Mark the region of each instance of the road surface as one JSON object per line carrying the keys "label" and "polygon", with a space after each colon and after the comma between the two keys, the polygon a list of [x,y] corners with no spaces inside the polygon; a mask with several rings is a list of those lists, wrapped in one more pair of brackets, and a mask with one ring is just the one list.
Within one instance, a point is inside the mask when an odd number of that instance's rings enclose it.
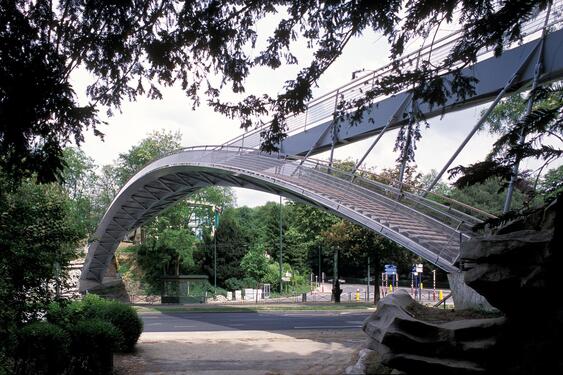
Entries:
{"label": "road surface", "polygon": [[306,330],[323,329],[337,330],[342,329],[360,329],[364,320],[368,317],[371,311],[359,312],[341,312],[329,311],[325,312],[311,311],[300,311],[298,312],[268,312],[200,313],[196,312],[141,314],[144,324],[144,332],[202,332],[246,330],[263,331]]}

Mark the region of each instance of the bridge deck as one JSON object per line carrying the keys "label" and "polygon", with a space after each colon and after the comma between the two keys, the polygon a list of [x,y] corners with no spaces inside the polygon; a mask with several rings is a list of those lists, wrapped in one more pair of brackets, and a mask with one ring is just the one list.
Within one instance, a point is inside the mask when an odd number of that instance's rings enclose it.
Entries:
{"label": "bridge deck", "polygon": [[211,147],[198,147],[182,150],[157,160],[142,169],[122,188],[106,213],[96,233],[95,240],[90,246],[85,266],[81,279],[100,282],[107,267],[121,239],[131,230],[137,227],[188,194],[200,188],[211,185],[228,185],[268,191],[317,205],[379,233],[403,246],[449,272],[457,270],[455,262],[459,253],[460,242],[469,237],[469,227],[480,220],[453,208],[406,192],[401,192],[398,188],[357,176],[351,179],[349,174],[312,161],[302,162],[297,159],[260,153],[254,150],[226,147],[215,149]]}

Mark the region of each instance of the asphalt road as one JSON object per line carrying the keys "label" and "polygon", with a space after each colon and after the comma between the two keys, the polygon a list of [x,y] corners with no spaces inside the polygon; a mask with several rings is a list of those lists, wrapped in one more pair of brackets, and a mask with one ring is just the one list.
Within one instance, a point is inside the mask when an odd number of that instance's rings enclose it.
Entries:
{"label": "asphalt road", "polygon": [[294,330],[335,329],[358,329],[371,312],[313,312],[301,311],[299,312],[263,312],[251,313],[247,312],[241,313],[197,313],[193,312],[181,313],[141,314],[144,324],[144,332],[202,332],[248,330],[271,331]]}

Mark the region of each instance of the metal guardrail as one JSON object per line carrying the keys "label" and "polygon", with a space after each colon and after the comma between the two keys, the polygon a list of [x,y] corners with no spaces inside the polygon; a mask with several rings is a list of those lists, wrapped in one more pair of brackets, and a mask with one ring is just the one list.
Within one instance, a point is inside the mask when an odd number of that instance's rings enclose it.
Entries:
{"label": "metal guardrail", "polygon": [[[342,100],[349,101],[356,99],[364,95],[365,91],[375,86],[380,79],[393,73],[394,65],[399,64],[404,72],[416,68],[417,62],[428,63],[441,68],[438,73],[443,73],[455,67],[450,65],[446,69],[442,64],[450,51],[459,40],[462,34],[462,30],[458,30],[448,35],[432,41],[432,43],[414,51],[393,62],[371,72],[361,76],[340,87],[318,97],[308,103],[304,112],[286,117],[287,135],[294,134],[333,119],[339,104]],[[225,145],[258,148],[262,144],[261,132],[269,127],[269,122],[262,126],[248,131],[226,142]],[[542,11],[522,27],[522,38],[532,39],[540,37],[544,24],[546,12]],[[563,20],[563,1],[555,0],[552,6],[547,27],[552,28],[559,28]],[[479,50],[478,59],[482,59],[491,56],[493,52],[491,48]],[[390,96],[382,95],[372,100],[376,102]]]}
{"label": "metal guardrail", "polygon": [[[227,145],[203,145],[201,146],[192,146],[179,149],[164,155],[155,160],[163,158],[167,156],[186,151],[204,151],[209,152],[225,150],[230,152],[247,153],[266,158],[299,162],[311,169],[326,173],[330,172],[331,176],[337,177],[351,183],[379,193],[395,200],[399,199],[404,204],[414,209],[428,210],[430,215],[434,213],[444,220],[451,220],[452,225],[465,225],[465,231],[469,233],[473,225],[496,216],[445,196],[432,192],[430,193],[434,200],[415,193],[427,192],[424,189],[403,183],[365,170],[358,170],[355,174],[351,172],[342,170],[334,166],[330,166],[328,162],[323,160],[310,158],[306,159],[302,157],[280,154],[270,154],[251,148]],[[296,165],[295,173],[299,170]],[[127,182],[122,189],[128,186]],[[204,160],[203,156],[200,160]]]}

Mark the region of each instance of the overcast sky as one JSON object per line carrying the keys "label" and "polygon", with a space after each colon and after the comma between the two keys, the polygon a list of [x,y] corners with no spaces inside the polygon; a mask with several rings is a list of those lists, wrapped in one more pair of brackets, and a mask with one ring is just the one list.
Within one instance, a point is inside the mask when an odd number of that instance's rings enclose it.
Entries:
{"label": "overcast sky", "polygon": [[[112,163],[120,153],[124,153],[152,131],[162,129],[181,132],[183,146],[209,145],[221,144],[241,133],[238,123],[214,112],[204,104],[193,111],[191,104],[179,88],[170,88],[163,91],[164,96],[163,100],[150,100],[142,97],[138,101],[122,105],[122,111],[109,118],[104,118],[109,124],[98,129],[106,134],[103,142],[89,131],[82,149],[100,165]],[[477,121],[484,105],[430,120],[430,129],[424,129],[422,139],[418,146],[416,158],[419,171],[425,173],[433,169],[440,169]],[[359,69],[375,69],[387,63],[388,49],[386,41],[378,36],[368,33],[362,37],[351,41],[345,50],[343,55],[324,75],[315,91],[316,95],[332,90],[350,80],[352,72]],[[273,71],[263,68],[255,69],[247,84],[247,94],[276,93],[281,90],[284,81],[293,78],[299,67],[294,66],[286,66]],[[395,139],[396,130],[384,135],[379,143],[366,160],[364,167],[375,167],[380,170],[384,168],[393,166],[398,155],[392,152]],[[488,133],[482,132],[476,135],[459,156],[454,165],[471,163],[483,159],[494,141]],[[236,189],[238,206],[246,205],[251,206],[261,205],[269,200],[278,201],[277,197],[269,194],[243,189]],[[373,140],[368,139],[337,149],[335,153],[336,158],[342,159],[346,158],[359,159]],[[72,76],[77,93],[83,92],[90,79],[83,71],[78,71]],[[310,52],[297,45],[298,55],[304,63],[310,57]]]}

